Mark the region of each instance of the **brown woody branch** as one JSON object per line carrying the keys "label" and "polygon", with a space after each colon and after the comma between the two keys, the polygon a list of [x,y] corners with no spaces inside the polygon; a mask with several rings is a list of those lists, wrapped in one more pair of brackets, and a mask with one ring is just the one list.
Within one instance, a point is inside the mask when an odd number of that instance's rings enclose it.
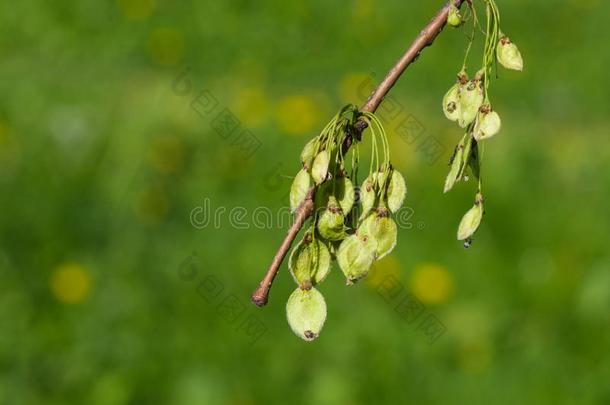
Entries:
{"label": "brown woody branch", "polygon": [[[408,66],[416,60],[424,48],[432,44],[446,23],[451,3],[459,8],[465,0],[450,0],[437,14],[419,34],[403,55],[387,74],[383,80],[372,93],[360,110],[364,112],[375,112],[387,94]],[[312,186],[304,200],[297,209],[295,213],[295,220],[284,239],[264,277],[252,295],[252,302],[259,307],[264,306],[267,302],[270,289],[273,281],[284,259],[294,240],[305,222],[313,213],[316,188]],[[364,121],[360,121],[356,124],[354,133],[348,136],[343,146],[344,152],[352,145],[354,136],[359,139],[367,125]]]}

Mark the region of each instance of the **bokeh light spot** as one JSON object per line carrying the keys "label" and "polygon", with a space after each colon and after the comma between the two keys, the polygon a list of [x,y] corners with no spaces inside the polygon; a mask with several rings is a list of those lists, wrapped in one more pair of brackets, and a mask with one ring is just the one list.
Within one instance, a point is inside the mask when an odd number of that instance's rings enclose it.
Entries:
{"label": "bokeh light spot", "polygon": [[117,0],[117,3],[124,17],[130,20],[145,20],[149,18],[153,13],[155,9],[156,4],[155,0]]}
{"label": "bokeh light spot", "polygon": [[67,263],[59,266],[54,270],[50,280],[50,286],[53,293],[57,300],[64,303],[73,304],[80,303],[88,297],[91,287],[91,279],[87,270],[78,264],[74,263]]}
{"label": "bokeh light spot", "polygon": [[451,275],[444,266],[433,263],[426,263],[417,265],[411,277],[411,288],[414,294],[423,302],[427,304],[440,304],[446,302],[453,292],[453,280]]}
{"label": "bokeh light spot", "polygon": [[387,256],[378,261],[374,262],[373,266],[366,279],[366,285],[374,289],[386,280],[391,277],[395,279],[400,280],[402,273],[400,262],[393,256]]}
{"label": "bokeh light spot", "polygon": [[374,11],[374,0],[356,0],[354,4],[353,15],[356,20],[362,20],[370,17]]}
{"label": "bokeh light spot", "polygon": [[157,28],[150,33],[148,41],[148,51],[153,61],[158,64],[164,66],[174,66],[183,58],[185,45],[183,35],[174,29],[170,28]]}
{"label": "bokeh light spot", "polygon": [[350,103],[359,105],[363,103],[368,96],[369,87],[375,84],[372,79],[371,75],[363,72],[350,72],[342,77],[338,88],[340,100],[344,103]]}
{"label": "bokeh light spot", "polygon": [[293,135],[299,135],[308,133],[314,130],[320,121],[321,115],[320,109],[313,98],[305,95],[293,95],[283,98],[278,104],[276,110],[276,121],[281,131]]}
{"label": "bokeh light spot", "polygon": [[268,117],[269,103],[268,99],[264,91],[260,88],[245,88],[238,92],[232,106],[234,111],[244,125],[250,128],[257,128],[262,126]]}

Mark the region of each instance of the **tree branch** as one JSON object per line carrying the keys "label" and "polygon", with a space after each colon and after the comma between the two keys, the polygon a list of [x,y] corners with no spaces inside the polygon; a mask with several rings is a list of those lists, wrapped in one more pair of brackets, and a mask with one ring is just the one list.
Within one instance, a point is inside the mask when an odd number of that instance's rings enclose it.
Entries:
{"label": "tree branch", "polygon": [[[459,8],[465,0],[450,0],[437,14],[419,34],[404,54],[396,63],[369,97],[361,109],[364,112],[375,112],[387,94],[408,66],[418,58],[423,49],[432,44],[446,23],[451,3]],[[270,289],[273,281],[284,259],[294,240],[307,219],[311,216],[314,208],[315,187],[312,187],[304,200],[297,209],[295,213],[295,220],[284,239],[264,277],[252,295],[252,302],[259,307],[264,306],[267,302]],[[343,147],[345,153],[353,143],[353,137],[360,138],[363,131],[368,125],[363,121],[359,121],[355,127],[355,133],[347,137]]]}

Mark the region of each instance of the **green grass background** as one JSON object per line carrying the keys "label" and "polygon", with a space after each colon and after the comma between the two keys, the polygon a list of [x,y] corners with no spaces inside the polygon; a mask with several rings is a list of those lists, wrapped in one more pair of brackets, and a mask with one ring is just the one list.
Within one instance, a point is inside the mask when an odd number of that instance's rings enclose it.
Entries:
{"label": "green grass background", "polygon": [[[466,251],[454,238],[459,219],[472,203],[474,183],[461,184],[447,196],[441,193],[450,152],[462,132],[442,115],[441,100],[461,65],[467,30],[446,30],[401,79],[392,92],[393,99],[447,149],[433,165],[416,146],[405,142],[389,127],[394,164],[407,177],[412,228],[399,231],[399,243],[391,257],[377,264],[378,275],[392,275],[447,327],[445,333],[433,343],[377,293],[375,281],[347,288],[337,267],[320,287],[330,309],[320,339],[306,344],[289,331],[283,307],[294,286],[285,266],[279,272],[268,307],[257,309],[247,301],[284,234],[286,226],[256,227],[252,213],[259,206],[276,211],[287,204],[286,196],[303,145],[347,102],[361,103],[356,87],[372,73],[379,80],[443,2],[433,1],[364,0],[289,2],[274,0],[181,1],[151,0],[25,1],[0,3],[0,404],[343,404],[396,403],[601,404],[610,402],[610,214],[610,131],[608,19],[610,7],[602,1],[499,1],[503,30],[518,44],[526,62],[523,74],[501,70],[491,89],[492,102],[504,121],[501,134],[486,143],[484,156],[486,215],[472,247]],[[261,141],[261,148],[249,159],[211,128],[215,114],[226,108]],[[194,228],[189,216],[208,199],[212,209],[245,207],[248,230],[232,227],[226,212],[214,226]],[[189,103],[205,89],[219,102],[216,113],[201,117]],[[256,342],[238,325],[252,316],[266,331]],[[191,91],[177,96],[172,83],[187,68]],[[245,310],[235,321],[222,310],[224,298]],[[201,294],[201,281],[222,283],[220,295]]]}

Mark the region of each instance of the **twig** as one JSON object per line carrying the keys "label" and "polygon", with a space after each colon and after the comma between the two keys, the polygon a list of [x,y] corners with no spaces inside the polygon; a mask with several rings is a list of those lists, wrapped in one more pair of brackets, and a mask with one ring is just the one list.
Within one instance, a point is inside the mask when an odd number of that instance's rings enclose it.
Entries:
{"label": "twig", "polygon": [[[435,39],[442,30],[446,22],[451,4],[459,8],[465,0],[450,0],[437,14],[420,33],[403,55],[392,68],[383,80],[372,93],[361,109],[364,112],[375,112],[387,94],[408,66],[416,60],[424,48],[432,44]],[[312,214],[314,207],[315,187],[312,187],[304,200],[297,209],[295,213],[295,220],[284,239],[263,279],[252,295],[252,302],[259,307],[264,306],[267,302],[270,288],[283,260],[304,223]],[[355,126],[354,134],[347,137],[343,147],[345,153],[353,143],[353,137],[360,138],[363,130],[368,126],[364,121],[359,121]]]}
{"label": "twig", "polygon": [[269,291],[273,281],[286,254],[290,248],[293,241],[305,222],[313,212],[316,187],[312,187],[308,192],[304,201],[300,204],[295,213],[295,218],[294,222],[290,228],[263,279],[252,296],[252,302],[260,307],[267,303]]}

